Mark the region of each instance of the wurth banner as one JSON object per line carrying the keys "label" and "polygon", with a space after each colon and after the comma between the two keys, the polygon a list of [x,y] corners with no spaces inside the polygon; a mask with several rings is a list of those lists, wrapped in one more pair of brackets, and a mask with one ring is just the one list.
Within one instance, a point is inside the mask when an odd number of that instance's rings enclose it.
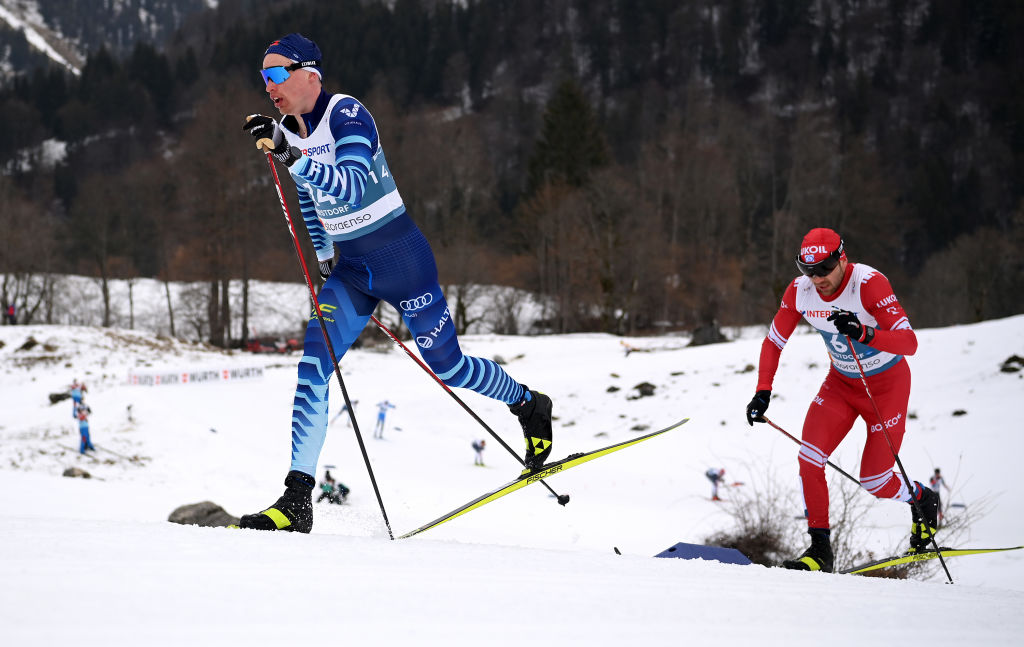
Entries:
{"label": "wurth banner", "polygon": [[238,367],[214,369],[192,369],[180,371],[142,371],[130,370],[128,377],[128,383],[132,385],[151,386],[218,383],[248,380],[262,379],[264,374],[264,367],[255,366],[251,367]]}

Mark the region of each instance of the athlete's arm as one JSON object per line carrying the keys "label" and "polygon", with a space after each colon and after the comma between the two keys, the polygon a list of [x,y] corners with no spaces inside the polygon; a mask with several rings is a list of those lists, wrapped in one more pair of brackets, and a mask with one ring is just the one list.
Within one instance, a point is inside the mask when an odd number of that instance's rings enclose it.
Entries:
{"label": "athlete's arm", "polygon": [[772,390],[773,380],[779,364],[781,353],[800,320],[802,315],[796,310],[796,281],[792,281],[788,286],[783,296],[779,309],[774,317],[768,334],[762,343],[759,361],[757,391],[766,390]]}
{"label": "athlete's arm", "polygon": [[329,118],[330,129],[335,141],[335,165],[323,164],[305,156],[298,161],[292,170],[321,192],[355,205],[361,204],[372,162],[372,158],[377,139],[376,126],[369,112],[354,98],[341,99],[334,107]]}
{"label": "athlete's arm", "polygon": [[904,310],[896,298],[889,281],[883,274],[876,272],[868,277],[861,286],[861,301],[866,311],[874,317],[878,323],[870,346],[879,350],[900,355],[912,355],[916,352],[918,345],[917,339]]}

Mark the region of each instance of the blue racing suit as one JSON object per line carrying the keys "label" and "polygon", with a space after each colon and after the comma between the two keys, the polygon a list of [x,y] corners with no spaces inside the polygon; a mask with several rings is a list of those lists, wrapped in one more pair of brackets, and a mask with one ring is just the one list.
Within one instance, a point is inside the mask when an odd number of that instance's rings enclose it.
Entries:
{"label": "blue racing suit", "polygon": [[[330,95],[322,91],[312,112],[302,116],[308,136],[302,139],[295,116],[286,116],[280,124],[289,144],[302,150],[302,155],[289,169],[298,191],[303,219],[317,253],[318,262],[336,258],[336,266],[319,293],[319,303],[338,361],[357,338],[380,300],[387,301],[400,312],[425,362],[447,385],[469,389],[511,405],[524,397],[524,388],[492,360],[463,355],[459,345],[452,316],[438,282],[437,266],[430,246],[405,209],[381,147],[374,119],[359,101],[347,95]],[[326,434],[329,385],[334,368],[314,312],[307,326],[293,407],[291,469],[313,475]]]}

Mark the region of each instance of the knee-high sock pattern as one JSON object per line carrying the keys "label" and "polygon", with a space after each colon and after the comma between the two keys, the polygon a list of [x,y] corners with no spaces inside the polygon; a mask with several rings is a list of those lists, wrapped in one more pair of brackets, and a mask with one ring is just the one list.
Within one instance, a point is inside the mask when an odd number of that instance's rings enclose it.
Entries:
{"label": "knee-high sock pattern", "polygon": [[523,386],[513,379],[494,361],[483,358],[463,355],[454,368],[444,373],[438,375],[446,384],[453,387],[466,388],[491,398],[501,400],[507,404],[514,404],[522,399],[524,392]]}
{"label": "knee-high sock pattern", "polygon": [[316,465],[326,434],[329,378],[333,371],[333,367],[325,367],[320,353],[305,355],[299,363],[297,385],[293,403],[291,454],[291,468],[311,475],[315,473]]}

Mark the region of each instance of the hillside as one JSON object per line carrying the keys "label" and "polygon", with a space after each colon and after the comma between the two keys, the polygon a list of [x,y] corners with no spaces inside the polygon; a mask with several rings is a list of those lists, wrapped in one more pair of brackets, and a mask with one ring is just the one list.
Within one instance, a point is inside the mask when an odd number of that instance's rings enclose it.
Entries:
{"label": "hillside", "polygon": [[[264,507],[279,495],[288,460],[288,423],[296,357],[221,353],[126,331],[76,327],[0,326],[0,480],[7,532],[0,534],[0,551],[12,558],[0,596],[0,623],[18,644],[55,642],[168,644],[320,639],[439,644],[520,644],[529,633],[572,645],[679,644],[680,637],[771,645],[864,644],[865,640],[923,640],[930,644],[1012,644],[1024,629],[1024,554],[951,559],[954,587],[937,574],[927,581],[883,581],[650,557],[679,541],[695,543],[730,525],[729,506],[769,483],[792,496],[796,482],[796,446],[763,424],[751,429],[743,421],[761,334],[753,329],[731,343],[687,349],[673,338],[625,338],[638,351],[626,354],[618,337],[603,335],[526,337],[467,336],[466,352],[505,358],[510,374],[552,395],[555,403],[555,456],[597,447],[686,414],[693,421],[681,430],[578,468],[549,482],[573,498],[564,509],[534,486],[413,539],[389,542],[351,431],[342,418],[332,424],[321,460],[353,490],[348,506],[319,505],[312,536],[291,536],[175,526],[165,518],[178,505],[212,499],[236,515]],[[1024,316],[967,326],[919,331],[920,352],[910,360],[915,380],[910,431],[900,455],[911,474],[923,478],[938,464],[954,488],[952,500],[985,510],[961,543],[975,547],[1024,544],[1024,507],[1012,491],[1022,442],[1011,423],[1023,378],[999,369],[1010,354],[1024,355]],[[344,358],[343,369],[392,526],[399,535],[516,474],[515,460],[488,443],[486,469],[473,467],[470,441],[485,434],[400,351],[356,350]],[[770,417],[794,433],[826,367],[818,337],[796,333],[783,356]],[[88,384],[94,443],[137,461],[99,454],[100,464],[77,456],[68,401],[50,405],[48,394],[61,391],[77,376]],[[861,523],[865,547],[880,554],[901,548],[909,527],[906,506],[874,501]],[[261,367],[262,378],[134,387],[127,376]],[[515,422],[501,406],[468,393],[465,400],[516,448],[519,444]],[[703,471],[720,465],[745,486],[727,490],[723,504],[710,503]],[[858,425],[831,460],[855,474],[863,431]],[[383,441],[370,438],[376,403],[386,397],[395,403]],[[93,480],[60,478],[69,465],[90,470]],[[637,398],[634,385],[654,383],[655,395]],[[41,343],[19,351],[29,337]]]}

